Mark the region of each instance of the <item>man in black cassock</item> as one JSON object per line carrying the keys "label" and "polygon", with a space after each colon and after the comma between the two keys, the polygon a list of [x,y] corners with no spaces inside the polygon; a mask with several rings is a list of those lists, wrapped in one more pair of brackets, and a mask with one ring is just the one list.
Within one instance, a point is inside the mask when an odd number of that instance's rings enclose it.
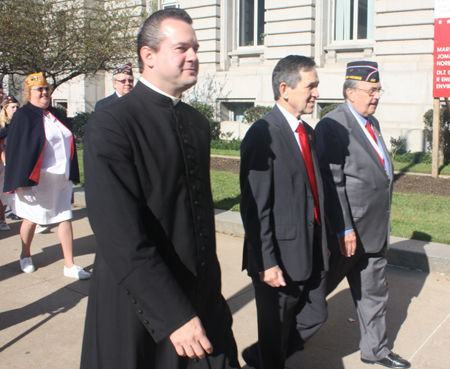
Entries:
{"label": "man in black cassock", "polygon": [[189,15],[182,9],[167,9],[152,14],[145,22],[138,36],[138,49],[141,78],[133,90],[106,109],[96,112],[88,122],[85,139],[85,182],[88,216],[98,244],[89,296],[80,368],[149,368],[166,369],[189,368],[239,368],[236,344],[231,330],[232,318],[229,308],[221,293],[221,275],[215,247],[214,215],[209,176],[210,146],[209,122],[198,111],[180,101],[181,94],[196,83],[198,71],[198,44]]}

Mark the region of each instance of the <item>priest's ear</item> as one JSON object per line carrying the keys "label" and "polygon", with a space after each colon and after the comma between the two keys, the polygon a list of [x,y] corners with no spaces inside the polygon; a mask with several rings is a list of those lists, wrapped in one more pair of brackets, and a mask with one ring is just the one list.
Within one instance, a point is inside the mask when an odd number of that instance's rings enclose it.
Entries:
{"label": "priest's ear", "polygon": [[139,52],[142,61],[144,65],[151,69],[154,67],[155,63],[155,58],[156,52],[148,46],[142,46]]}

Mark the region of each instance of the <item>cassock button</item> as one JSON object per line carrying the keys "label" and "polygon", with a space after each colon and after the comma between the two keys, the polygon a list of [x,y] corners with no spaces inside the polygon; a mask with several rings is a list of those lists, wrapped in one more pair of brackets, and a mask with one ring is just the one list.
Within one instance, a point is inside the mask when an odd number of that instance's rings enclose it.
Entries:
{"label": "cassock button", "polygon": [[196,219],[199,221],[201,220],[201,217],[199,216],[198,215]]}
{"label": "cassock button", "polygon": [[201,248],[201,252],[202,250],[204,252],[206,249],[205,245],[204,247],[203,245]]}
{"label": "cassock button", "polygon": [[191,155],[187,155],[187,159],[191,159]]}
{"label": "cassock button", "polygon": [[186,144],[188,143],[188,140],[186,139],[182,141]]}
{"label": "cassock button", "polygon": [[[149,324],[148,320],[144,320],[144,324],[148,325]],[[152,329],[151,331],[153,333],[154,333]]]}
{"label": "cassock button", "polygon": [[193,175],[194,174],[194,170],[190,170],[190,174]]}
{"label": "cassock button", "polygon": [[312,195],[308,195],[308,199],[311,200],[313,199],[313,196]]}
{"label": "cassock button", "polygon": [[193,184],[192,189],[195,190],[196,188],[195,184],[194,186]]}
{"label": "cassock button", "polygon": [[198,357],[197,359],[196,357],[194,360],[195,363],[198,363],[199,361]]}
{"label": "cassock button", "polygon": [[150,331],[153,335],[155,333],[153,329],[150,330]]}
{"label": "cassock button", "polygon": [[183,126],[181,125],[178,127],[181,129],[183,129]]}
{"label": "cassock button", "polygon": [[139,314],[143,314],[143,311],[142,310],[138,310],[138,312]]}
{"label": "cassock button", "polygon": [[199,236],[202,237],[203,237],[203,233],[200,233]]}
{"label": "cassock button", "polygon": [[127,290],[125,290],[126,295],[130,295],[130,292]]}
{"label": "cassock button", "polygon": [[207,264],[204,262],[202,262],[201,265],[203,267]]}
{"label": "cassock button", "polygon": [[312,222],[308,222],[308,224],[309,226],[313,226],[315,224]]}
{"label": "cassock button", "polygon": [[194,201],[194,204],[197,205],[200,203],[198,201]]}
{"label": "cassock button", "polygon": [[137,301],[135,300],[130,301],[134,304],[137,304]]}

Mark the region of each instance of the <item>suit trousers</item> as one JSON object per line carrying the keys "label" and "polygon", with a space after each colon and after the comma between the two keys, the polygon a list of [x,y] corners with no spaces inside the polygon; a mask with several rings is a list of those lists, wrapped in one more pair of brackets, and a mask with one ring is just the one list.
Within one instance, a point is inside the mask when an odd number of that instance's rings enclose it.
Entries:
{"label": "suit trousers", "polygon": [[253,353],[259,353],[259,361],[261,369],[285,369],[285,360],[302,347],[304,343],[316,333],[324,323],[328,316],[326,300],[326,273],[323,267],[320,238],[320,227],[316,226],[314,246],[313,271],[308,280],[299,282],[287,282],[285,287],[274,288],[260,280],[259,275],[252,277],[254,287],[257,310],[258,332],[258,342],[250,348]]}
{"label": "suit trousers", "polygon": [[360,327],[360,342],[361,358],[372,361],[377,361],[386,357],[391,352],[387,347],[386,324],[385,319],[388,296],[388,288],[386,278],[386,269],[387,261],[385,257],[385,247],[378,253],[371,254],[358,252],[353,256],[349,258],[345,257],[339,252],[335,252],[331,254],[327,286],[327,295],[333,291],[346,276],[350,287],[352,295],[357,311]]}

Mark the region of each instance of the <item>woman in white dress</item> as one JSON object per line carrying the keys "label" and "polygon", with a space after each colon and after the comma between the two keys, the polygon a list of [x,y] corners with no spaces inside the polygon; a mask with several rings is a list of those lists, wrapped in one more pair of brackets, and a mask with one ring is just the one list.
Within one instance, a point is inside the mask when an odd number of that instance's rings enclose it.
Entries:
{"label": "woman in white dress", "polygon": [[5,213],[5,208],[12,205],[14,198],[12,194],[3,193],[4,172],[5,154],[5,146],[8,127],[11,119],[16,110],[20,107],[20,105],[13,95],[9,95],[4,99],[3,103],[3,107],[0,113],[0,182],[0,231],[8,231],[10,228],[6,222]]}
{"label": "woman in white dress", "polygon": [[28,76],[25,81],[25,89],[23,93],[23,100],[24,106],[17,111],[12,119],[8,134],[8,144],[6,148],[6,165],[4,191],[15,191],[15,200],[16,214],[23,219],[20,231],[22,242],[22,252],[20,258],[20,265],[23,272],[28,273],[34,272],[35,268],[32,262],[30,249],[37,224],[45,225],[58,223],[58,234],[62,247],[65,261],[64,272],[65,276],[81,279],[90,278],[90,273],[85,271],[80,267],[74,264],[73,255],[73,241],[71,201],[72,191],[72,181],[79,182],[78,164],[75,145],[71,131],[63,123],[64,119],[57,109],[50,107],[50,87],[41,73],[36,73]]}

